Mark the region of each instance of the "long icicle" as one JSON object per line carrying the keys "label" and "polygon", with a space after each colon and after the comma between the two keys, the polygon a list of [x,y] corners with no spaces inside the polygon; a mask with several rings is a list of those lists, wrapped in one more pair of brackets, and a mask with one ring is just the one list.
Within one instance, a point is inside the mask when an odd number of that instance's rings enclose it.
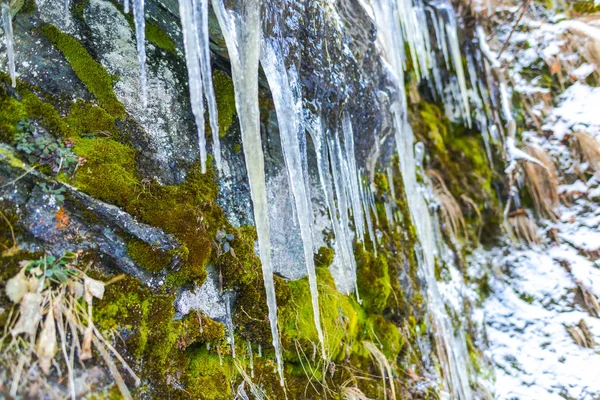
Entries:
{"label": "long icicle", "polygon": [[271,254],[270,238],[263,152],[260,131],[258,96],[258,69],[261,31],[260,24],[260,5],[258,0],[239,0],[239,12],[231,12],[224,8],[223,0],[212,0],[213,7],[226,43],[230,57],[236,104],[240,125],[246,165],[253,204],[254,216],[267,301],[273,343],[281,385],[284,386],[283,363],[277,321],[277,310]]}
{"label": "long icicle", "polygon": [[3,3],[2,6],[2,15],[4,34],[7,51],[7,55],[10,75],[11,79],[12,87],[16,87],[16,71],[15,64],[14,41],[14,37],[12,25],[12,19],[10,9],[8,5]]}
{"label": "long icicle", "polygon": [[193,16],[193,6],[191,0],[180,0],[179,5],[182,30],[188,75],[188,82],[190,94],[190,102],[197,129],[198,143],[199,147],[201,168],[202,173],[206,173],[206,147],[205,128],[204,107],[202,93],[202,85],[201,72],[199,60],[196,27]]}
{"label": "long icicle", "polygon": [[136,34],[136,41],[140,71],[141,91],[141,98],[143,106],[147,107],[147,79],[146,60],[145,37],[145,13],[144,0],[133,0],[133,11]]}
{"label": "long icicle", "polygon": [[314,320],[321,347],[322,356],[325,360],[327,356],[325,349],[324,337],[321,325],[315,264],[313,252],[314,248],[312,232],[312,210],[310,206],[310,196],[307,189],[305,176],[306,172],[303,167],[302,157],[298,138],[300,124],[295,108],[296,102],[294,98],[283,59],[283,55],[278,42],[274,39],[263,40],[261,51],[261,63],[270,87],[278,120],[282,148],[288,175],[294,199],[303,245],[306,266],[310,289]]}
{"label": "long icicle", "polygon": [[197,54],[199,59],[203,85],[209,112],[209,119],[212,133],[213,145],[213,153],[216,167],[218,172],[221,173],[221,151],[219,131],[217,106],[215,96],[212,80],[211,64],[209,46],[208,13],[208,0],[193,0],[195,4],[194,9],[196,13],[196,17],[197,49]]}

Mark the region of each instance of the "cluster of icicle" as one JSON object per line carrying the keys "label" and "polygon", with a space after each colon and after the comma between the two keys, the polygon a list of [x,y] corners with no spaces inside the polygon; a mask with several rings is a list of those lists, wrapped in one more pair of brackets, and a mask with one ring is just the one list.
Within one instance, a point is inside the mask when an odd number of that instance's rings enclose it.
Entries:
{"label": "cluster of icicle", "polygon": [[[331,129],[318,117],[303,109],[298,72],[284,63],[285,41],[277,36],[262,36],[260,0],[236,0],[234,9],[226,7],[222,0],[212,0],[212,5],[228,49],[236,103],[252,200],[274,349],[281,382],[283,386],[283,364],[277,322],[277,312],[272,263],[263,149],[260,132],[258,93],[258,67],[262,65],[272,94],[279,127],[282,148],[302,240],[316,326],[323,358],[327,357],[321,324],[314,259],[314,219],[308,182],[306,133],[310,135],[315,149],[320,182],[349,288],[354,288],[359,301],[353,245],[354,239],[364,244],[367,234],[377,252],[376,220],[372,220],[371,211],[377,219],[372,183],[365,180],[356,162],[352,116],[343,112],[341,133]],[[488,115],[481,105],[486,93],[476,77],[473,56],[466,56],[472,91],[467,89],[467,75],[463,68],[454,12],[446,0],[425,3],[420,0],[375,0],[371,6],[378,32],[377,41],[389,73],[396,80],[391,110],[395,122],[394,131],[401,172],[411,216],[422,247],[420,265],[426,279],[431,319],[437,331],[436,344],[448,390],[457,398],[470,398],[464,338],[456,336],[441,299],[433,272],[436,249],[434,222],[416,179],[413,133],[407,118],[407,102],[404,90],[404,74],[408,57],[402,44],[406,43],[418,79],[425,80],[445,103],[448,116],[471,126],[470,103],[475,105],[476,122],[483,133],[489,151]],[[206,170],[207,157],[204,127],[204,96],[208,106],[215,164],[219,172],[221,168],[218,119],[211,73],[208,27],[208,0],[179,0],[179,5],[192,109],[197,125],[202,171]],[[144,0],[132,0],[140,71],[142,102],[147,102]],[[3,4],[2,15],[11,76],[15,85],[14,53],[10,9]],[[449,82],[443,80],[433,48],[441,52],[447,71],[454,71]],[[394,201],[386,203],[386,215],[390,223],[399,220],[394,214]],[[430,37],[428,20],[433,24],[435,37]],[[388,182],[393,185],[392,169],[388,167]],[[129,0],[124,0],[124,11],[129,12]],[[230,338],[233,343],[233,331],[230,325]]]}

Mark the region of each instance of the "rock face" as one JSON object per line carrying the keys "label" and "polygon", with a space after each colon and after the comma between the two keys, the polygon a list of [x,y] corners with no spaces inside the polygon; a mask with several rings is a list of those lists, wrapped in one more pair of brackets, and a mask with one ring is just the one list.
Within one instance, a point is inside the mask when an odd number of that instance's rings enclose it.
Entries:
{"label": "rock face", "polygon": [[[90,263],[95,278],[111,282],[103,299],[95,302],[94,323],[109,336],[121,335],[118,346],[143,382],[135,392],[137,398],[231,398],[248,384],[253,394],[265,391],[272,398],[286,397],[274,371],[273,353],[248,182],[234,100],[227,49],[212,9],[209,22],[213,78],[220,118],[224,166],[220,176],[210,166],[206,175],[199,172],[197,134],[190,108],[177,1],[147,1],[148,105],[143,107],[132,15],[123,13],[122,4],[106,0],[73,0],[65,14],[63,1],[49,0],[35,4],[27,0],[14,17],[18,86],[12,89],[4,72],[0,76],[0,200],[7,229],[1,237],[7,261],[2,283],[19,271],[19,262],[72,251]],[[328,137],[344,137],[343,115],[351,116],[356,163],[364,211],[373,220],[362,242],[355,232],[359,221],[347,215],[349,251],[356,262],[355,271],[348,262],[332,221],[348,210],[328,207],[328,201],[340,201],[341,193],[323,190],[313,124],[306,123],[307,180],[314,217],[314,255],[327,357],[319,357],[304,253],[276,115],[266,78],[260,71],[259,100],[279,323],[289,398],[323,398],[326,389],[310,387],[306,370],[345,398],[386,397],[390,382],[404,399],[453,390],[434,372],[449,354],[440,354],[427,308],[427,289],[422,271],[420,250],[397,163],[393,128],[398,124],[391,109],[401,95],[382,53],[371,9],[358,1],[301,2],[283,0],[264,3],[262,18],[265,32],[277,32],[287,45],[282,56],[287,66],[296,68],[304,121],[320,121]],[[496,202],[483,145],[475,132],[444,116],[442,105],[429,102],[431,82],[420,83],[410,65],[403,85],[412,97],[408,113],[418,139],[428,147],[428,157],[419,172],[419,182],[427,182],[425,168],[437,168],[456,199],[465,194],[484,205],[474,214],[467,203],[456,206],[468,211],[469,234],[484,224],[495,226]],[[459,277],[462,244],[436,230],[439,245],[436,268]],[[469,309],[463,293],[449,284],[455,310]],[[388,384],[353,378],[380,373]],[[468,317],[452,319],[458,329],[469,324]],[[68,387],[49,378],[53,386],[67,396]],[[440,80],[451,72],[440,67]],[[5,59],[0,57],[0,70],[6,71]],[[468,356],[480,357],[474,346]],[[76,377],[87,373],[77,366]],[[466,361],[459,367],[471,373]],[[376,367],[390,363],[387,372]],[[336,144],[327,142],[331,155]]]}

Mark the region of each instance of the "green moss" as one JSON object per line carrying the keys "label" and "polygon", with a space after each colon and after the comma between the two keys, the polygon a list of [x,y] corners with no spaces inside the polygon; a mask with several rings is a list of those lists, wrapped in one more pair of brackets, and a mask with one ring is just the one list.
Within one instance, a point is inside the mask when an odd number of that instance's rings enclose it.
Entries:
{"label": "green moss", "polygon": [[596,4],[595,2],[591,1],[578,1],[573,3],[573,11],[578,14],[590,14],[598,12],[600,12],[600,4]]}
{"label": "green moss", "polygon": [[175,236],[185,247],[180,255],[184,263],[183,267],[175,274],[184,280],[192,280],[199,284],[203,282],[206,276],[205,267],[211,258],[215,249],[213,244],[217,229],[229,226],[221,209],[215,202],[217,194],[217,186],[214,180],[214,172],[211,168],[205,175],[201,173],[198,166],[189,171],[186,181],[180,185],[163,186],[155,182],[149,183],[135,196],[130,196],[130,200],[125,208],[130,213],[137,216],[142,222],[159,227]]}
{"label": "green moss", "polygon": [[384,309],[387,303],[392,290],[390,279],[389,271],[386,254],[379,252],[377,257],[372,253],[365,251],[359,244],[355,248],[355,255],[357,266],[357,280],[359,293],[363,302],[363,306],[369,313],[381,313]]}
{"label": "green moss", "polygon": [[[236,112],[234,86],[231,78],[220,71],[217,70],[213,72],[213,83],[217,105],[219,129],[219,134],[222,138],[226,134],[232,122]],[[208,126],[207,131],[210,129]]]}
{"label": "green moss", "polygon": [[333,249],[323,246],[319,248],[318,253],[314,257],[315,267],[328,267],[332,264],[335,254]]}
{"label": "green moss", "polygon": [[[10,143],[16,130],[16,125],[21,118],[33,119],[37,121],[51,133],[56,136],[72,135],[73,131],[63,120],[60,114],[53,105],[45,101],[33,92],[32,87],[18,80],[16,91],[18,97],[14,97],[5,93],[0,93],[0,140]],[[0,73],[0,78],[6,82],[6,75]]]}
{"label": "green moss", "polygon": [[176,52],[175,45],[173,41],[168,34],[159,27],[159,26],[152,22],[147,22],[145,28],[146,39],[150,42],[164,50],[170,53],[175,54]]}
{"label": "green moss", "polygon": [[136,193],[139,181],[136,172],[135,150],[127,146],[110,139],[99,138],[93,139],[80,138],[75,140],[73,152],[80,156],[85,158],[85,164],[78,168],[75,179],[75,183],[78,188],[99,199],[120,206],[125,205]]}
{"label": "green moss", "polygon": [[388,191],[389,190],[389,186],[386,175],[382,173],[376,173],[375,175],[374,182],[377,188],[379,193],[381,194]]}
{"label": "green moss", "polygon": [[368,318],[366,326],[366,333],[363,340],[369,340],[376,344],[385,355],[389,362],[393,362],[398,355],[405,341],[400,332],[399,328],[383,317],[379,315],[373,315]]}
{"label": "green moss", "polygon": [[114,123],[116,119],[100,107],[80,100],[74,103],[71,107],[70,113],[67,119],[67,124],[76,132],[81,135],[83,134],[100,135],[114,135],[118,133]]}
{"label": "green moss", "polygon": [[34,0],[24,0],[22,6],[19,11],[22,14],[30,14],[38,10]]}
{"label": "green moss", "polygon": [[177,347],[182,350],[183,350],[195,343],[218,343],[225,338],[225,328],[222,324],[211,319],[205,316],[202,312],[198,311],[197,313],[192,312],[185,317],[181,322],[181,332],[177,342]]}
{"label": "green moss", "polygon": [[235,145],[234,143],[233,150],[235,154],[239,154],[242,150],[241,145],[238,143],[236,143]]}
{"label": "green moss", "polygon": [[[330,273],[327,268],[317,268],[317,276],[322,326],[325,338],[325,346],[327,353],[331,360],[341,360],[346,354],[346,348],[356,339],[359,329],[359,312],[357,312],[358,305],[348,296],[342,294],[337,291]],[[284,354],[286,359],[295,362],[299,361],[296,343],[307,353],[312,355],[313,345],[319,347],[319,342],[314,322],[308,278],[290,282],[290,300],[286,307],[279,307],[279,316],[282,342],[285,350]]]}
{"label": "green moss", "polygon": [[42,34],[48,39],[60,50],[71,65],[75,73],[87,88],[97,99],[105,110],[115,117],[121,117],[125,114],[125,110],[114,94],[112,86],[113,84],[113,79],[99,63],[94,60],[83,46],[74,38],[62,32],[57,28],[51,25],[47,24],[41,27]]}
{"label": "green moss", "polygon": [[227,365],[220,365],[218,358],[204,349],[195,349],[190,353],[189,360],[188,371],[185,376],[186,390],[195,395],[191,398],[200,398],[208,400],[229,399],[233,398],[229,383],[231,376],[231,372]]}
{"label": "green moss", "polygon": [[127,243],[127,250],[130,257],[137,265],[151,272],[160,272],[168,266],[170,261],[170,255],[159,249],[157,249],[138,239],[130,239]]}

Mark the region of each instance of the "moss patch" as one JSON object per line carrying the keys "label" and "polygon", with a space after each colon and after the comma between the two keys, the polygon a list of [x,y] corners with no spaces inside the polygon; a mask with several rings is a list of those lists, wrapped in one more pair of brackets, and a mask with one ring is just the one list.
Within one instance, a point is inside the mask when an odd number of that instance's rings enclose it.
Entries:
{"label": "moss patch", "polygon": [[49,40],[60,50],[71,65],[74,71],[78,77],[87,88],[96,98],[107,112],[116,117],[121,117],[125,114],[125,110],[114,94],[112,86],[113,84],[113,79],[99,63],[94,60],[83,46],[74,38],[62,32],[54,26],[47,24],[40,28],[42,34]]}
{"label": "moss patch", "polygon": [[[219,71],[215,70],[213,73],[213,84],[214,88],[218,114],[219,132],[220,137],[225,136],[232,122],[236,112],[234,87],[233,82],[230,77]],[[207,132],[211,128],[207,126]]]}
{"label": "moss patch", "polygon": [[146,39],[150,42],[164,50],[170,53],[175,54],[176,52],[175,45],[173,41],[168,34],[159,27],[159,26],[152,22],[146,22],[145,29]]}
{"label": "moss patch", "polygon": [[[333,360],[341,360],[346,354],[347,349],[356,338],[359,331],[359,312],[357,312],[358,305],[348,296],[342,294],[337,291],[331,275],[327,268],[317,268],[317,276],[322,326],[325,338],[325,346],[329,357]],[[280,325],[282,342],[285,349],[285,359],[293,361],[299,361],[295,342],[310,354],[313,350],[313,346],[319,346],[317,334],[314,323],[308,278],[290,282],[290,299],[287,307],[280,307]]]}
{"label": "moss patch", "polygon": [[135,151],[127,146],[110,139],[99,138],[93,139],[80,138],[76,140],[72,151],[85,159],[85,163],[78,169],[75,179],[75,183],[78,188],[99,199],[123,207],[135,195],[137,186],[139,181],[136,172]]}
{"label": "moss patch", "polygon": [[357,265],[357,278],[359,293],[362,300],[364,309],[371,313],[382,313],[387,304],[392,288],[390,280],[389,269],[385,253],[379,252],[377,257],[372,253],[366,251],[358,244],[355,249],[355,254]]}
{"label": "moss patch", "polygon": [[168,267],[170,260],[170,255],[160,249],[156,249],[144,242],[137,239],[132,239],[127,242],[127,250],[130,257],[136,264],[151,272],[159,272]]}

